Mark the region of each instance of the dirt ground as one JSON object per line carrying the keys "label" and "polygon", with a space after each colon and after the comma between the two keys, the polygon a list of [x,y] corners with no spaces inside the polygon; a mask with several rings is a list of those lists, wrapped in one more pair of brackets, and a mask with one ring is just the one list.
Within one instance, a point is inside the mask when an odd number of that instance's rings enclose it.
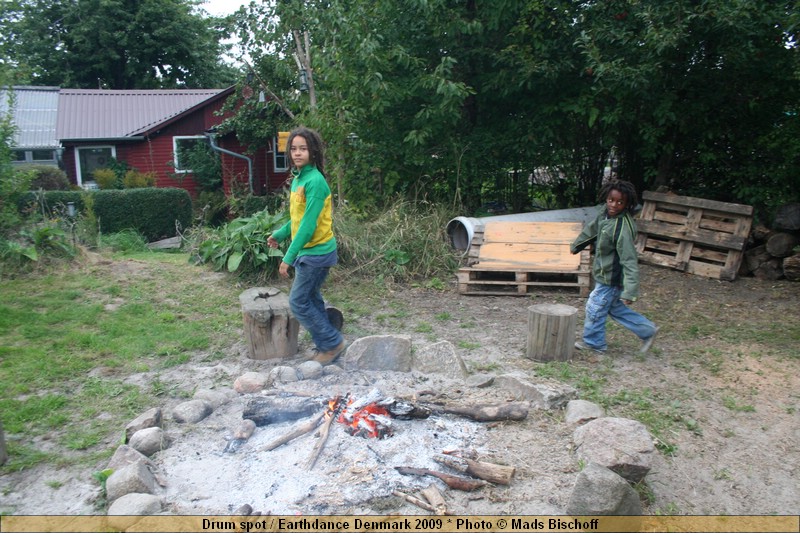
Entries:
{"label": "dirt ground", "polygon": [[[800,283],[759,281],[751,278],[722,282],[643,265],[641,299],[634,306],[662,326],[655,347],[646,356],[638,353],[639,342],[630,333],[612,324],[609,329],[609,351],[602,357],[579,353],[571,363],[541,364],[524,358],[528,307],[536,303],[564,303],[579,308],[579,326],[582,322],[584,301],[571,291],[541,291],[525,297],[459,296],[453,282],[444,290],[409,287],[371,296],[361,287],[357,295],[342,276],[334,279],[328,295],[345,310],[347,339],[376,334],[410,335],[415,346],[446,340],[452,342],[472,373],[524,372],[530,379],[554,379],[575,386],[580,396],[605,405],[607,414],[642,420],[657,437],[659,453],[645,483],[637,487],[648,514],[767,514],[794,515],[800,513],[800,448],[800,359],[797,348],[800,337]],[[581,465],[572,448],[572,430],[564,422],[562,412],[532,411],[525,421],[479,427],[453,445],[473,447],[485,458],[517,468],[513,484],[469,493],[446,492],[446,501],[456,513],[532,515],[562,513]],[[232,486],[219,476],[202,475],[201,487],[174,486],[169,490],[168,513],[233,512],[238,501],[277,515],[290,510],[307,514],[421,514],[420,510],[380,490],[365,484],[372,498],[335,503],[326,498],[325,477],[337,469],[327,466],[302,504],[270,509],[270,494],[261,487]],[[0,477],[2,512],[16,514],[95,514],[98,488],[90,473],[105,466],[99,462],[98,468],[83,470],[42,467]],[[391,394],[413,395],[433,389],[445,399],[459,401],[512,399],[495,388],[475,392],[462,384],[415,376],[358,376],[307,384],[314,387],[381,386]],[[232,339],[229,357],[211,369],[188,363],[159,378],[179,380],[186,390],[206,387],[213,381],[231,388],[233,379],[245,371],[267,368],[246,358],[242,341]],[[194,434],[190,428],[179,429],[181,447],[158,463],[169,486],[170,475],[189,454],[225,445],[223,436],[238,414],[232,402]],[[371,453],[390,465],[402,444],[374,444]],[[221,509],[210,494],[236,492]],[[355,475],[352,467],[345,478],[338,472],[333,484],[346,483]],[[257,431],[248,447],[269,439]],[[207,283],[230,283],[222,277],[210,275]],[[448,421],[430,430],[434,433],[452,427]],[[149,376],[141,374],[130,379],[145,383]],[[409,479],[409,488],[420,487]]]}

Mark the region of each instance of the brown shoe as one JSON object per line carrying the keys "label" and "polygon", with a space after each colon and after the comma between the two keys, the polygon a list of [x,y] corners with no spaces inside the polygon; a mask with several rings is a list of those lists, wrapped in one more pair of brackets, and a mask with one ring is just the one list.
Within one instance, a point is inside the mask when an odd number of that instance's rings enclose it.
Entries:
{"label": "brown shoe", "polygon": [[346,351],[346,344],[344,339],[339,345],[332,349],[328,351],[322,351],[317,354],[312,360],[317,362],[324,366],[331,364],[342,354]]}

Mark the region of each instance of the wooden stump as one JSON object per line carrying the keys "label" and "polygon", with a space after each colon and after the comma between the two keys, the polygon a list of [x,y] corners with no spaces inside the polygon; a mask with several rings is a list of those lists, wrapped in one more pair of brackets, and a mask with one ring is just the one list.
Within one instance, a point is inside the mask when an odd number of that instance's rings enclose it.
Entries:
{"label": "wooden stump", "polygon": [[528,335],[526,356],[531,359],[539,361],[568,361],[572,359],[574,348],[577,319],[577,309],[571,306],[560,304],[541,304],[528,307]]}
{"label": "wooden stump", "polygon": [[246,289],[239,297],[242,309],[245,336],[247,341],[249,358],[259,360],[292,357],[298,352],[299,323],[291,314],[288,297],[276,288],[257,288]]}

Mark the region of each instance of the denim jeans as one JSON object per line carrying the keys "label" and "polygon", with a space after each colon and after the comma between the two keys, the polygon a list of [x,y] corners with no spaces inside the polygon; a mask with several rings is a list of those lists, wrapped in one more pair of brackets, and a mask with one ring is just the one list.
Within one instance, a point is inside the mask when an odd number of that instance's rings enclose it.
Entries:
{"label": "denim jeans", "polygon": [[317,267],[306,264],[295,264],[295,275],[289,297],[290,308],[295,317],[310,334],[317,349],[321,351],[328,351],[338,346],[343,340],[343,336],[330,322],[328,318],[321,292],[321,288],[329,272],[329,267]]}
{"label": "denim jeans", "polygon": [[606,321],[608,316],[638,336],[642,341],[654,335],[656,330],[655,324],[642,315],[626,306],[620,299],[621,288],[609,286],[596,282],[596,286],[589,296],[586,305],[583,338],[585,344],[594,349],[602,351],[607,350],[606,335]]}

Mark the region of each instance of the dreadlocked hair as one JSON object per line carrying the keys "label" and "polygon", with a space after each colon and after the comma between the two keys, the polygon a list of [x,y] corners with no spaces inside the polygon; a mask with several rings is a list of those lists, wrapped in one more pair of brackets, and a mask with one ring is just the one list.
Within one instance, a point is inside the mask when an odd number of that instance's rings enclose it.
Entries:
{"label": "dreadlocked hair", "polygon": [[309,163],[314,165],[324,175],[324,144],[318,132],[312,129],[302,126],[291,131],[287,140],[287,152],[290,151],[292,141],[296,137],[301,137],[306,140],[309,152]]}
{"label": "dreadlocked hair", "polygon": [[599,194],[599,199],[600,203],[605,203],[611,191],[616,190],[627,198],[627,204],[626,211],[633,214],[639,202],[636,190],[633,184],[628,181],[622,180],[610,180],[603,185]]}

